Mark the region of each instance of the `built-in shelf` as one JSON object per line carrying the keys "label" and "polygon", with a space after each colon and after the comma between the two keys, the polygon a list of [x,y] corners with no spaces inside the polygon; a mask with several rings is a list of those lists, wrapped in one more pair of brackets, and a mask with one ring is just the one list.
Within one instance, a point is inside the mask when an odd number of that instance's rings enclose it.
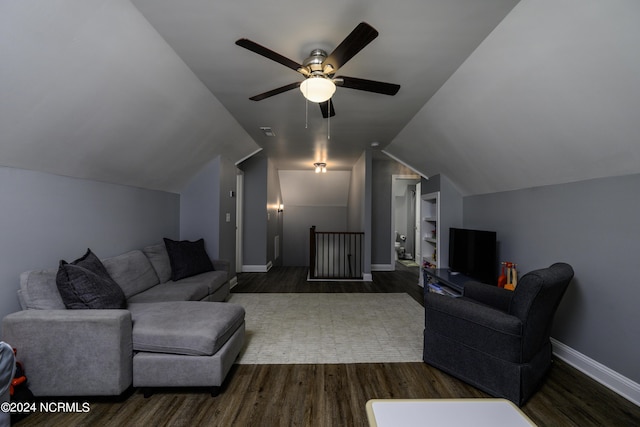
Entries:
{"label": "built-in shelf", "polygon": [[439,268],[440,264],[440,256],[438,242],[440,235],[440,228],[438,225],[440,214],[439,200],[440,194],[437,192],[421,195],[421,215],[423,219],[422,228],[421,232],[422,236],[421,251],[423,264],[428,263],[435,268]]}
{"label": "built-in shelf", "polygon": [[421,195],[419,200],[421,208],[420,217],[420,238],[421,260],[441,269],[449,267],[449,235],[451,227],[462,228],[463,224],[462,196],[450,180],[443,175],[434,175],[422,183],[421,190]]}

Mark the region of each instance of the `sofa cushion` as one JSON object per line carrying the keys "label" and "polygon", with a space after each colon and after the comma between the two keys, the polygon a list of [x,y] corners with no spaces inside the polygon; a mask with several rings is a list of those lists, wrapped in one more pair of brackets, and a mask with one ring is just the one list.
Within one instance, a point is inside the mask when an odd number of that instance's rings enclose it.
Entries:
{"label": "sofa cushion", "polygon": [[130,303],[165,302],[166,301],[199,301],[207,297],[209,293],[208,283],[201,281],[192,281],[194,282],[185,283],[181,285],[177,285],[173,282],[162,283],[142,292],[132,296],[126,301]]}
{"label": "sofa cushion", "polygon": [[193,276],[186,278],[173,282],[175,286],[180,286],[189,285],[193,283],[198,283],[205,284],[208,289],[208,294],[211,295],[215,293],[219,289],[227,282],[228,274],[226,271],[211,271]]}
{"label": "sofa cushion", "polygon": [[203,356],[210,356],[217,352],[243,323],[245,311],[242,306],[230,303],[223,303],[190,301],[186,302],[146,303],[129,305],[133,321],[133,350],[138,351]]}
{"label": "sofa cushion", "polygon": [[175,241],[164,237],[164,241],[170,261],[171,269],[171,280],[175,281],[215,269],[205,249],[204,240],[200,239],[196,241]]}
{"label": "sofa cushion", "polygon": [[104,266],[95,254],[88,249],[85,255],[71,263],[61,260],[56,277],[56,283],[65,306],[70,309],[119,309],[127,307],[123,291],[109,275]]}
{"label": "sofa cushion", "polygon": [[153,267],[161,283],[168,282],[171,278],[171,267],[169,258],[166,247],[164,243],[158,243],[160,244],[151,245],[143,248],[143,252],[149,260]]}
{"label": "sofa cushion", "polygon": [[103,261],[104,266],[111,277],[122,289],[126,298],[129,298],[134,295],[144,291],[158,284],[159,279],[149,260],[141,250],[135,250],[117,256],[105,259]]}
{"label": "sofa cushion", "polygon": [[50,310],[67,309],[57,288],[56,279],[57,269],[48,269],[50,270],[29,271],[25,272],[20,275],[20,291],[21,303],[23,303],[23,309],[31,309]]}

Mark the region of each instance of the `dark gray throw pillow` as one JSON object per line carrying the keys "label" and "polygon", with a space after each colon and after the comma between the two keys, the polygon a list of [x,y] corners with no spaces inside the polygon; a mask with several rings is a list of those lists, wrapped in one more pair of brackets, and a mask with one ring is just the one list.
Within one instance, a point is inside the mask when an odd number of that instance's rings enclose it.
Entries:
{"label": "dark gray throw pillow", "polygon": [[65,306],[70,309],[119,309],[126,308],[126,300],[123,292],[119,285],[111,278],[99,258],[89,249],[85,255],[69,264],[61,259],[56,277],[56,283]]}
{"label": "dark gray throw pillow", "polygon": [[194,242],[185,240],[181,241],[175,241],[170,239],[164,238],[165,244],[169,258],[171,267],[171,280],[176,281],[184,278],[189,277],[209,271],[213,271],[214,267],[205,249],[204,243],[204,239],[200,239]]}

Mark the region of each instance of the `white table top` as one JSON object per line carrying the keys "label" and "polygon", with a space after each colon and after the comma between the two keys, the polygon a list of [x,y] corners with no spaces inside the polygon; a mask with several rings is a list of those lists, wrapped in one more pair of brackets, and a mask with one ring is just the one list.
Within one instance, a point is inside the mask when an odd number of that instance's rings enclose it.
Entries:
{"label": "white table top", "polygon": [[369,425],[373,427],[456,426],[489,426],[530,427],[535,425],[516,405],[505,399],[372,399],[367,402],[366,406]]}

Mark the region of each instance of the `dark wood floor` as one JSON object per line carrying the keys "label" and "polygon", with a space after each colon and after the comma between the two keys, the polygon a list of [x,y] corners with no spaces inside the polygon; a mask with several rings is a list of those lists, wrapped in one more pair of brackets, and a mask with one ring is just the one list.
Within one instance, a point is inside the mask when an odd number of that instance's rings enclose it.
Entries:
{"label": "dark wood floor", "polygon": [[[134,391],[122,401],[106,399],[78,399],[90,402],[91,410],[87,413],[32,414],[22,421],[17,426],[138,426],[142,425],[165,426],[367,426],[365,403],[372,398],[466,398],[489,397],[482,392],[423,363],[377,363],[372,364],[304,365],[235,365],[224,384],[222,394],[212,399],[206,391],[186,389],[161,391],[146,399],[140,391]],[[538,426],[640,426],[640,407],[634,405],[561,361],[556,361],[540,391],[529,400],[522,409]],[[406,292],[422,304],[422,290],[417,284],[418,271],[398,265],[398,271],[391,273],[374,273],[372,283],[306,282],[306,270],[299,268],[274,268],[268,273],[241,274],[232,292]]]}
{"label": "dark wood floor", "polygon": [[423,306],[422,294],[423,290],[418,284],[419,267],[410,268],[398,263],[395,272],[379,272],[373,273],[374,280],[370,282],[314,281],[307,281],[308,269],[303,267],[277,267],[272,269],[267,273],[240,274],[238,284],[232,289],[233,293],[372,293],[396,293],[400,292],[407,293]]}

